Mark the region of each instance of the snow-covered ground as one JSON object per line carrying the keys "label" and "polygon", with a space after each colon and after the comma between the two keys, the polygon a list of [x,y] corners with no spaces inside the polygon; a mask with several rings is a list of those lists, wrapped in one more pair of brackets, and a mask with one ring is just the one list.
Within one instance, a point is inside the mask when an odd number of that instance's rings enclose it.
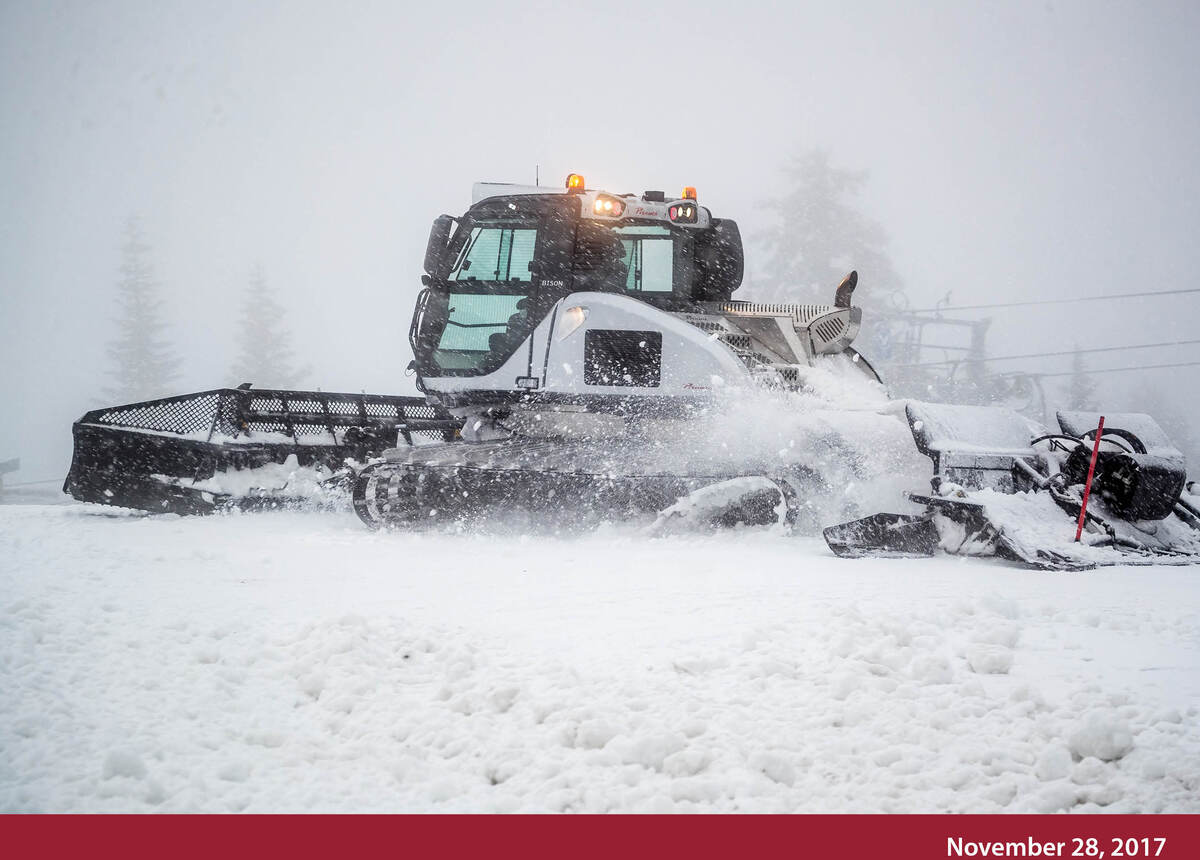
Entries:
{"label": "snow-covered ground", "polygon": [[96,507],[0,506],[0,811],[458,811],[1200,811],[1200,569],[1116,568],[1073,574],[1034,573],[991,562],[947,558],[925,561],[835,559],[820,542],[760,531],[648,539],[617,528],[571,539],[368,533],[350,514],[279,513],[188,519],[118,516]]}

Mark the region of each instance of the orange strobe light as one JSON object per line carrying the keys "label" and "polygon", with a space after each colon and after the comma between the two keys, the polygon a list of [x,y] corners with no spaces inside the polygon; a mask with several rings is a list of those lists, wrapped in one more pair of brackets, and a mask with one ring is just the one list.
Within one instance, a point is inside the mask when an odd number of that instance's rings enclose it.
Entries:
{"label": "orange strobe light", "polygon": [[583,192],[585,189],[585,181],[582,175],[575,173],[570,173],[566,180],[566,189],[570,192]]}
{"label": "orange strobe light", "polygon": [[683,188],[681,199],[692,200],[697,200],[697,196],[696,187],[688,186]]}

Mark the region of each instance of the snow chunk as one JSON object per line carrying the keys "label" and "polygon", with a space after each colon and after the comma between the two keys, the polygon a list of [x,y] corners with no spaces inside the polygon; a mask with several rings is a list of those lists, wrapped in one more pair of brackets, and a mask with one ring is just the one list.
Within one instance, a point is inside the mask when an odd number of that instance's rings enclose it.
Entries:
{"label": "snow chunk", "polygon": [[1096,709],[1089,712],[1068,739],[1068,743],[1073,753],[1081,758],[1092,756],[1102,761],[1113,761],[1121,758],[1133,749],[1133,736],[1128,724],[1112,711]]}
{"label": "snow chunk", "polygon": [[1012,650],[1003,646],[979,643],[967,648],[966,657],[968,664],[973,672],[980,674],[1007,674],[1012,667],[1014,654]]}
{"label": "snow chunk", "polygon": [[662,770],[666,758],[686,748],[686,742],[680,735],[671,733],[662,733],[644,736],[634,740],[626,746],[623,756],[624,761],[631,764],[638,764],[657,770]]}
{"label": "snow chunk", "polygon": [[1048,814],[1069,809],[1076,804],[1078,797],[1078,791],[1076,787],[1067,782],[1055,782],[1047,785],[1034,795],[1029,801],[1028,805],[1031,811],[1041,814]]}
{"label": "snow chunk", "polygon": [[231,761],[222,766],[218,771],[217,775],[220,779],[232,782],[245,782],[250,776],[252,770],[250,764],[245,761]]}
{"label": "snow chunk", "polygon": [[1040,780],[1048,782],[1060,779],[1064,779],[1070,775],[1072,767],[1072,757],[1070,751],[1065,746],[1053,745],[1045,748],[1039,756],[1033,772]]}
{"label": "snow chunk", "polygon": [[911,672],[913,679],[927,685],[946,684],[953,682],[953,670],[948,659],[941,655],[926,655],[915,658],[912,663]]}
{"label": "snow chunk", "polygon": [[115,777],[126,777],[140,779],[146,775],[146,766],[140,757],[131,751],[118,749],[110,752],[104,760],[102,771],[102,778],[106,780]]}
{"label": "snow chunk", "polygon": [[619,734],[619,730],[608,721],[601,719],[590,719],[580,724],[574,736],[574,746],[586,749],[601,749]]}
{"label": "snow chunk", "polygon": [[1103,783],[1109,776],[1109,766],[1097,758],[1088,756],[1084,758],[1074,766],[1071,776],[1072,781],[1081,785]]}
{"label": "snow chunk", "polygon": [[663,768],[664,773],[676,777],[686,777],[693,776],[702,772],[712,763],[712,755],[706,751],[693,749],[684,749],[669,756],[664,759]]}
{"label": "snow chunk", "polygon": [[1165,761],[1158,757],[1148,757],[1143,761],[1141,771],[1143,776],[1147,779],[1164,779],[1167,773],[1167,766]]}
{"label": "snow chunk", "polygon": [[761,753],[753,758],[753,765],[773,782],[788,786],[793,786],[796,779],[795,768],[787,759],[776,753]]}

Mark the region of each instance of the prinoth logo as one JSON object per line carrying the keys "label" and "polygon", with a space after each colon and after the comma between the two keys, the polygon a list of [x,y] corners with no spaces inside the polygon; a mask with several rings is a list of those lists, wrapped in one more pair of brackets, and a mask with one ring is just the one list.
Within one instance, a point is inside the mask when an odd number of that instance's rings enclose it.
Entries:
{"label": "prinoth logo", "polygon": [[682,387],[687,390],[697,390],[695,391],[704,390],[710,390],[708,386],[697,385],[688,381],[687,383],[684,383]]}
{"label": "prinoth logo", "polygon": [[645,207],[637,204],[633,209],[632,213],[632,217],[661,217],[663,213],[661,208],[653,207]]}

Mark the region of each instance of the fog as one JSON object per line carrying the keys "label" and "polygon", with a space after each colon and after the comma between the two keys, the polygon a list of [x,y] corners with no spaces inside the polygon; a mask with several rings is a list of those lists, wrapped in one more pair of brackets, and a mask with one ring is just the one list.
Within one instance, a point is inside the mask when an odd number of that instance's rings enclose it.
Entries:
{"label": "fog", "polygon": [[[253,267],[259,264],[286,305],[300,360],[313,368],[307,384],[330,390],[409,392],[407,331],[430,220],[439,213],[462,213],[475,180],[560,183],[570,170],[613,192],[698,186],[701,203],[739,222],[748,241],[749,280],[737,298],[753,298],[756,234],[766,228],[784,165],[793,154],[824,146],[837,166],[871,171],[861,208],[884,226],[912,307],[926,307],[950,293],[955,305],[1198,287],[1200,72],[1193,54],[1200,32],[1200,4],[1185,2],[805,3],[478,3],[2,2],[0,10],[0,459],[22,457],[21,481],[63,477],[69,462],[71,421],[104,402],[122,227],[131,214],[142,217],[183,368],[179,391],[229,385],[238,300]],[[987,346],[994,355],[1189,339],[1200,317],[1200,293],[995,311]],[[1158,392],[1196,418],[1195,367],[1109,375],[1098,381],[1107,401],[1125,409]],[[1200,360],[1200,346],[1099,355],[1095,368]],[[1007,363],[1003,369],[1070,370],[1069,358]],[[861,271],[860,293],[872,290],[871,271]]]}

